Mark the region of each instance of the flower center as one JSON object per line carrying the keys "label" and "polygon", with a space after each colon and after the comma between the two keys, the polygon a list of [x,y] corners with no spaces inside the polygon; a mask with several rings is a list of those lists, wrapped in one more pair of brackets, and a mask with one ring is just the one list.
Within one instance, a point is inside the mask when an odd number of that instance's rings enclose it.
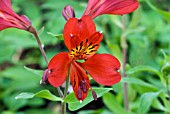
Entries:
{"label": "flower center", "polygon": [[71,57],[75,60],[82,59],[87,59],[88,56],[93,56],[91,55],[97,51],[95,48],[96,47],[100,45],[96,44],[93,44],[91,41],[90,44],[87,38],[84,42],[82,40],[79,45],[74,48],[71,49],[70,56]]}

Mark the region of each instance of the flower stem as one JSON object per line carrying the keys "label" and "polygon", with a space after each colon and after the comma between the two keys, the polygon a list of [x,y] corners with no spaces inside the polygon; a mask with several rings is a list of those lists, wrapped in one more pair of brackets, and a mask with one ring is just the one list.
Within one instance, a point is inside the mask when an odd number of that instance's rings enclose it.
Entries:
{"label": "flower stem", "polygon": [[[33,29],[35,28],[31,26],[30,28],[29,28],[31,32],[35,37],[38,44],[40,50],[46,62],[46,63],[48,67],[48,60],[45,52],[43,46],[37,33],[35,29]],[[58,86],[57,90],[61,98],[62,96],[63,98],[63,94],[60,88]]]}
{"label": "flower stem", "polygon": [[48,60],[45,52],[42,44],[38,36],[37,32],[35,32],[34,35],[36,39],[40,50],[45,60],[47,65],[48,65]]}
{"label": "flower stem", "polygon": [[[69,84],[69,76],[68,74],[66,81],[66,85],[64,93],[63,99],[67,96]],[[62,105],[62,114],[66,114],[66,102],[63,102]]]}
{"label": "flower stem", "polygon": [[[128,46],[127,45],[126,36],[125,36],[122,34],[121,40],[121,44],[123,56],[123,67],[122,71],[123,73],[123,77],[127,77],[126,73],[125,69],[126,71],[126,67],[127,55],[127,48]],[[128,100],[128,96],[127,83],[123,83],[124,95],[124,105],[127,111],[129,110]],[[122,17],[122,26],[123,24],[122,29],[122,33],[126,30],[126,19],[125,15],[123,16]]]}

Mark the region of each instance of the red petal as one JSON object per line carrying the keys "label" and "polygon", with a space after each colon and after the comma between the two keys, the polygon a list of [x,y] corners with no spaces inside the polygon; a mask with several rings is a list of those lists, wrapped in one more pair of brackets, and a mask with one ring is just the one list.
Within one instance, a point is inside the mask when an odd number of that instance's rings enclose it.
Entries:
{"label": "red petal", "polygon": [[[17,28],[25,30],[30,26],[32,25],[27,21],[21,16],[21,17],[14,12],[12,8],[10,0],[0,0],[0,18],[4,19],[10,23],[11,23],[10,27],[11,27]],[[5,29],[5,28],[9,28],[9,27],[4,26],[0,27],[2,31],[2,28]]]}
{"label": "red petal", "polygon": [[4,29],[12,27],[13,25],[10,23],[1,18],[0,19],[0,31]]}
{"label": "red petal", "polygon": [[96,82],[97,82],[104,85],[109,85],[109,86],[119,82],[121,78],[120,73],[116,70],[120,69],[120,64],[118,60],[118,59],[111,55],[107,54],[97,54],[93,56],[83,63],[79,63],[82,67],[88,71],[88,72]]}
{"label": "red petal", "polygon": [[74,61],[73,60],[71,67],[70,77],[72,85],[75,95],[78,100],[82,100],[83,101],[86,97],[88,93],[88,89],[90,88],[90,81],[87,75],[83,69]]}
{"label": "red petal", "polygon": [[137,9],[139,5],[139,2],[136,0],[89,0],[88,5],[84,13],[84,15],[88,15],[92,17],[93,18],[94,18],[102,14],[114,14],[121,15],[130,13]]}
{"label": "red petal", "polygon": [[68,49],[71,50],[71,46],[72,44],[71,40],[74,36],[75,37],[78,43],[78,45],[81,41],[82,40],[85,38],[86,38],[92,34],[94,34],[96,32],[96,28],[94,23],[92,19],[88,16],[84,16],[80,19],[74,18],[70,18],[65,25],[64,30],[64,41]]}
{"label": "red petal", "polygon": [[48,78],[49,83],[55,87],[58,87],[62,85],[66,79],[68,72],[68,71],[70,67],[70,60],[68,56],[68,53],[64,52],[62,52],[58,54],[53,57],[50,62],[48,66],[48,68],[50,71],[51,72]]}

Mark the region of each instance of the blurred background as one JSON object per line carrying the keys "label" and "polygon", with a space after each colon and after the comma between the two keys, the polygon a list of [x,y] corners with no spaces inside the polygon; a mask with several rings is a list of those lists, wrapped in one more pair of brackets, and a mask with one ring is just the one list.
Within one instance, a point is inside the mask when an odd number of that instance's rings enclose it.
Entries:
{"label": "blurred background", "polygon": [[[94,20],[98,31],[103,31],[104,38],[98,51],[98,53],[107,53],[115,56],[122,62],[122,46],[121,48],[122,38],[126,37],[127,41],[127,60],[126,71],[128,78],[122,78],[121,82],[113,86],[112,85],[113,91],[107,94],[95,101],[76,111],[68,111],[68,114],[129,114],[143,113],[154,114],[170,114],[170,103],[169,99],[170,93],[170,49],[170,0],[140,0],[140,7],[133,13],[125,16],[126,20],[126,30],[122,31],[122,17],[120,16],[103,15],[98,17]],[[47,68],[46,64],[40,52],[36,41],[32,35],[24,31],[16,29],[8,29],[0,32],[0,108],[0,114],[60,114],[60,102],[54,102],[36,97],[28,100],[16,100],[15,97],[22,92],[28,92],[35,93],[44,89],[49,89],[52,93],[57,94],[57,90],[49,85],[40,85],[41,74],[38,75],[31,72],[24,68],[24,66],[34,69],[43,70]],[[56,53],[67,50],[62,39],[54,37],[54,35],[62,34],[63,28],[66,22],[62,16],[61,12],[65,5],[70,5],[74,8],[77,18],[80,18],[84,11],[87,4],[87,0],[16,0],[12,0],[13,9],[19,14],[24,14],[29,17],[34,27],[38,30],[40,30],[40,38],[44,46],[49,61]],[[129,111],[128,113],[124,107],[124,99],[123,84],[124,82],[128,83]],[[92,86],[100,86],[93,81],[92,81]],[[41,31],[44,27],[44,32]]]}

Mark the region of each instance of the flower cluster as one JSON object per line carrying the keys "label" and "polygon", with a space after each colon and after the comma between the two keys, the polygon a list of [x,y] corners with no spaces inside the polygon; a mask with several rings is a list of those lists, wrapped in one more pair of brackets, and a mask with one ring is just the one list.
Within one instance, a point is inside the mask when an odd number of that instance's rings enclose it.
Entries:
{"label": "flower cluster", "polygon": [[[119,71],[120,67],[120,63],[117,58],[109,54],[96,54],[102,40],[103,36],[102,32],[97,32],[95,24],[93,21],[93,19],[100,15],[105,14],[113,14],[120,15],[127,14],[132,12],[138,8],[139,4],[137,0],[89,0],[87,7],[83,15],[80,19],[75,18],[74,9],[70,6],[66,6],[63,10],[62,15],[67,21],[64,27],[64,42],[70,52],[62,52],[54,56],[51,60],[48,65],[48,69],[44,73],[42,80],[45,83],[49,83],[55,87],[61,86],[65,81],[69,71],[70,73],[70,78],[75,95],[78,100],[83,101],[86,97],[90,88],[91,88],[93,96],[96,101],[97,97],[96,94],[92,89],[90,85],[90,81],[88,75],[88,74],[97,82],[101,84],[110,86],[119,82],[121,78]],[[19,16],[12,9],[10,0],[0,0],[0,30],[3,30],[7,28],[16,28],[20,29],[25,30],[37,36],[36,32],[31,23],[29,19],[24,15]],[[78,62],[78,60],[84,60],[84,62]]]}
{"label": "flower cluster", "polygon": [[[95,24],[92,20],[96,17],[103,14],[116,14],[121,15],[129,13],[135,10],[139,5],[138,0],[89,0],[87,7],[83,15],[80,19],[75,18],[75,14],[73,9],[71,6],[67,6],[64,8],[62,13],[67,22],[64,27],[64,42],[70,52],[62,52],[54,56],[51,60],[48,66],[48,79],[49,83],[55,87],[61,86],[65,81],[67,77],[68,72],[70,72],[70,78],[75,95],[78,100],[83,101],[86,97],[90,88],[92,92],[95,101],[97,96],[90,86],[90,82],[88,74],[97,82],[101,84],[110,86],[119,82],[121,78],[119,71],[120,67],[120,63],[117,58],[109,54],[96,54],[101,42],[103,37],[102,32],[97,32]],[[83,63],[77,61],[79,60],[84,60]]]}

